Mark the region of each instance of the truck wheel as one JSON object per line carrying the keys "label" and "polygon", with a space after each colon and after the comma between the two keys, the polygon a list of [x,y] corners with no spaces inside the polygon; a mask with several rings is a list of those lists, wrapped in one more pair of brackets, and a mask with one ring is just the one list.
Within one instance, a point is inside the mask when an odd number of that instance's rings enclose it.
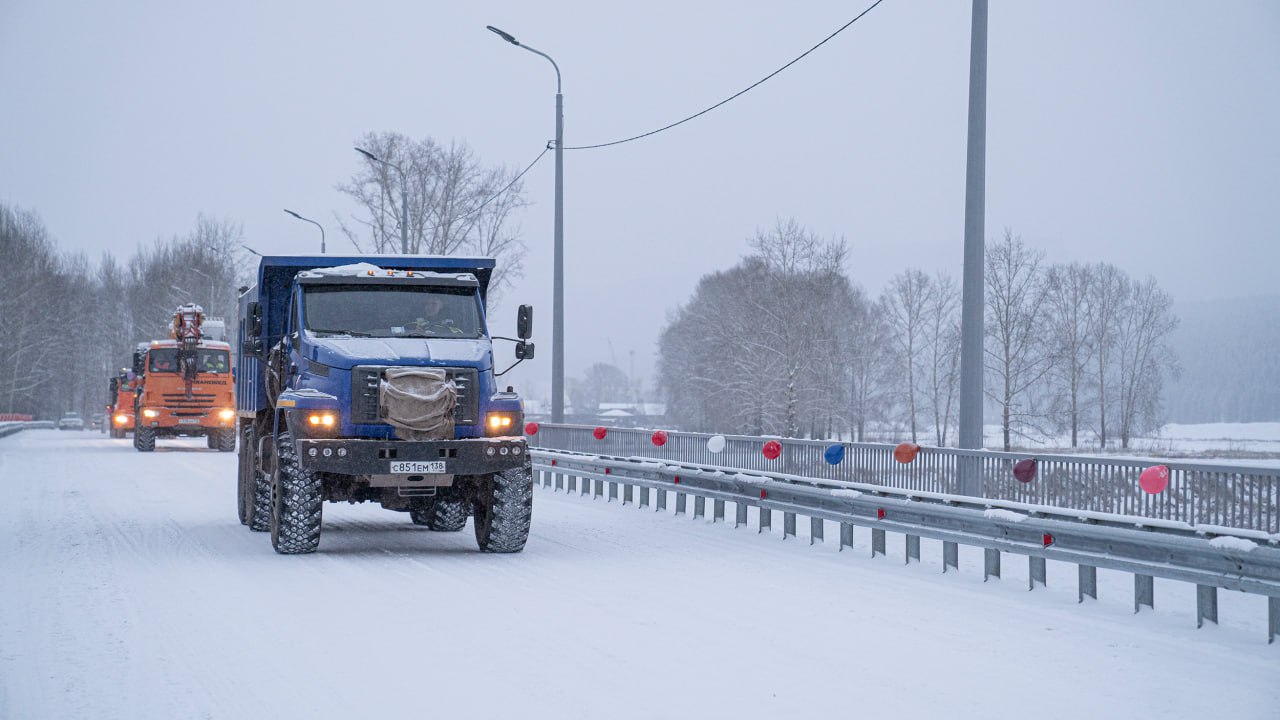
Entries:
{"label": "truck wheel", "polygon": [[414,524],[425,526],[432,531],[449,532],[461,531],[465,526],[468,515],[467,507],[463,500],[445,500],[441,499],[424,508],[410,509],[410,516]]}
{"label": "truck wheel", "polygon": [[474,508],[474,529],[479,549],[483,552],[512,553],[521,551],[527,540],[531,524],[533,484],[531,466],[527,463],[521,467],[495,473],[482,479]]}
{"label": "truck wheel", "polygon": [[215,440],[216,433],[220,432],[216,430],[210,430],[206,435],[206,440],[207,448],[214,449],[216,445]]}
{"label": "truck wheel", "polygon": [[133,442],[135,449],[141,452],[150,452],[155,450],[156,434],[154,428],[144,427],[138,427],[135,431]]}
{"label": "truck wheel", "polygon": [[237,495],[237,509],[239,521],[244,525],[249,525],[253,514],[254,498],[255,469],[253,465],[254,459],[250,453],[250,449],[254,447],[252,427],[245,427],[243,431],[244,437],[240,445],[240,452],[238,456]]}
{"label": "truck wheel", "polygon": [[271,488],[272,501],[270,519],[271,542],[275,550],[282,554],[301,554],[315,552],[318,546],[321,530],[323,497],[321,480],[317,474],[303,470],[298,460],[291,437],[287,432],[278,435],[276,467]]}
{"label": "truck wheel", "polygon": [[210,437],[211,447],[215,447],[219,452],[231,452],[235,450],[236,446],[236,433],[234,429],[221,429],[216,431]]}

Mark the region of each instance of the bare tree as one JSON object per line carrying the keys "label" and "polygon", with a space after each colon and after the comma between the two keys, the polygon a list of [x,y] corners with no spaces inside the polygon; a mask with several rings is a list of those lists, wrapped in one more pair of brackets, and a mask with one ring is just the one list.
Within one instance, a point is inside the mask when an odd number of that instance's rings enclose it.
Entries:
{"label": "bare tree", "polygon": [[1016,425],[1028,423],[1036,417],[1031,390],[1051,368],[1051,356],[1045,353],[1042,323],[1044,295],[1041,288],[1040,265],[1043,252],[1026,248],[1021,239],[1006,228],[1003,240],[987,247],[985,281],[987,341],[985,345],[986,369],[991,376],[987,393],[1000,407],[1003,447],[1006,451],[1011,449],[1011,433]]}
{"label": "bare tree", "polygon": [[1085,387],[1091,362],[1095,353],[1097,339],[1089,332],[1096,321],[1093,290],[1094,274],[1092,267],[1078,263],[1067,265],[1056,265],[1049,267],[1045,274],[1046,322],[1050,351],[1053,356],[1053,369],[1050,378],[1055,407],[1070,431],[1072,448],[1078,447],[1078,436],[1082,417]]}
{"label": "bare tree", "polygon": [[582,378],[571,383],[570,394],[576,414],[598,414],[600,404],[614,400],[630,399],[629,384],[626,374],[620,369],[613,365],[605,363],[595,363],[587,368]]}
{"label": "bare tree", "polygon": [[931,301],[932,286],[929,276],[917,269],[909,269],[893,278],[885,291],[882,304],[888,315],[889,323],[892,328],[897,357],[905,372],[905,386],[902,390],[912,442],[918,442],[917,415],[918,375],[922,360],[921,354],[925,344],[926,322],[926,313]]}
{"label": "bare tree", "polygon": [[849,416],[851,435],[858,441],[866,441],[867,426],[872,422],[884,419],[892,402],[892,388],[897,379],[899,369],[893,351],[893,332],[887,319],[888,313],[882,302],[872,303],[859,290],[843,319],[848,331],[847,381],[850,387]]}
{"label": "bare tree", "polygon": [[1127,450],[1134,434],[1156,426],[1164,375],[1177,373],[1177,364],[1171,349],[1166,346],[1166,339],[1179,323],[1171,308],[1171,297],[1160,288],[1153,277],[1144,281],[1132,285],[1117,324],[1118,398],[1119,433],[1123,448]]}
{"label": "bare tree", "polygon": [[1089,296],[1093,311],[1087,338],[1093,348],[1093,377],[1099,423],[1096,431],[1100,448],[1106,449],[1108,439],[1107,420],[1113,404],[1109,393],[1115,343],[1123,305],[1130,292],[1130,282],[1126,274],[1115,266],[1105,263],[1094,266]]}
{"label": "bare tree", "polygon": [[945,446],[951,421],[956,410],[959,374],[960,336],[959,316],[960,292],[953,278],[940,272],[934,277],[925,310],[925,368],[928,374],[926,392],[932,411],[937,447]]}
{"label": "bare tree", "polygon": [[380,253],[401,252],[401,226],[407,221],[405,232],[408,253],[446,255],[469,253],[494,257],[500,262],[488,288],[491,297],[498,295],[513,279],[520,276],[525,249],[516,231],[508,226],[512,211],[526,205],[516,170],[484,167],[465,143],[455,142],[446,147],[429,138],[417,141],[395,132],[366,133],[357,144],[385,162],[366,162],[350,180],[337,185],[337,189],[354,199],[364,215],[338,219],[342,231],[359,250]]}

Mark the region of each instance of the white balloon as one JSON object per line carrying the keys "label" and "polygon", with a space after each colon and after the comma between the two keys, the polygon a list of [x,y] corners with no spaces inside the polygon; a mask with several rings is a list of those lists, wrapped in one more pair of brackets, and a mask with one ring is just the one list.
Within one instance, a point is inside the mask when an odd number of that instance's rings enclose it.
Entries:
{"label": "white balloon", "polygon": [[713,453],[719,453],[724,449],[726,442],[725,436],[720,435],[710,437],[706,445],[708,450]]}

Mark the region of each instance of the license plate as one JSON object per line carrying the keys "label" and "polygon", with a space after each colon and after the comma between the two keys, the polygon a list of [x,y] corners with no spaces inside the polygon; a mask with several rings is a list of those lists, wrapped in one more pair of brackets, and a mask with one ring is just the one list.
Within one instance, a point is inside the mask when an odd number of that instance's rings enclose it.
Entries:
{"label": "license plate", "polygon": [[444,474],[446,471],[446,463],[443,461],[394,461],[390,463],[390,468],[389,472],[393,474]]}
{"label": "license plate", "polygon": [[197,418],[181,418],[178,420],[179,424],[199,424],[200,420]]}

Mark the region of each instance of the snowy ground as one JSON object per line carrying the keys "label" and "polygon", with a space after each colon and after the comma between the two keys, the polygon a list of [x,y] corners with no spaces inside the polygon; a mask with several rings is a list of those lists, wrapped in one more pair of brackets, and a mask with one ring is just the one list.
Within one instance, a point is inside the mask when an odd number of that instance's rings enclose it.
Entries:
{"label": "snowy ground", "polygon": [[870,558],[866,533],[853,551],[727,526],[538,489],[529,547],[516,556],[480,555],[470,531],[442,535],[413,526],[404,515],[369,506],[327,505],[320,553],[296,558],[275,555],[265,534],[251,533],[235,520],[235,455],[206,450],[202,440],[161,441],[155,454],[137,454],[127,440],[35,429],[0,440],[0,718],[494,717],[555,718],[767,717],[1038,718],[1122,717],[1272,719],[1280,716],[1280,644],[1266,644],[1265,598],[1222,592],[1219,626],[1194,629],[1194,587],[1156,580],[1156,611],[1132,615],[1132,577],[1099,570],[1101,601],[1076,605],[1073,566],[1049,564],[1049,590],[1026,591],[1026,561],[1006,556],[1004,580],[982,583],[980,552],[962,549],[961,574],[940,574],[940,547],[924,541],[924,565],[901,565],[901,538],[890,538],[891,558]]}

